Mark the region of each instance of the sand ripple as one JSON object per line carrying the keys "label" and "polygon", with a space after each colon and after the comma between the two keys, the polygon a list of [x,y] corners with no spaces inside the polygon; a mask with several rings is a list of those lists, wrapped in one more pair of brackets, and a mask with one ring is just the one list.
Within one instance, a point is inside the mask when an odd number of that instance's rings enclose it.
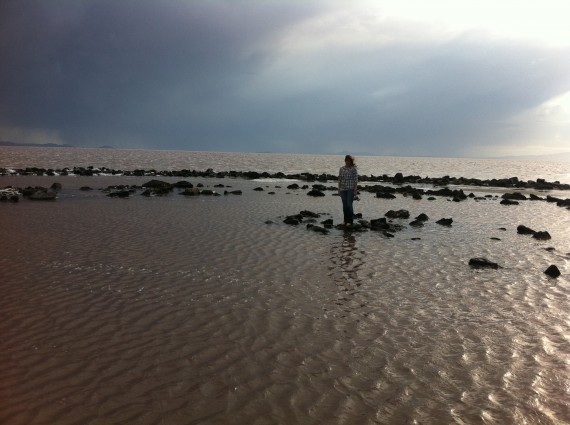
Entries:
{"label": "sand ripple", "polygon": [[[517,216],[490,203],[474,212],[470,206],[444,202],[419,204],[432,218],[452,214],[458,219],[451,228],[442,228],[431,221],[422,229],[408,229],[391,240],[374,233],[321,235],[281,224],[279,217],[308,208],[306,198],[276,188],[276,195],[246,193],[241,197],[109,200],[96,197],[52,203],[46,223],[45,206],[22,202],[17,213],[4,216],[6,243],[0,249],[1,287],[0,424],[199,424],[444,423],[474,424],[536,423],[549,424],[570,423],[570,322],[567,315],[570,283],[564,276],[554,281],[541,273],[546,265],[556,261],[567,275],[568,260],[558,255],[570,241],[561,232],[568,218],[553,226],[555,253],[544,250],[545,245],[515,234],[521,216],[530,227],[543,228],[548,224],[531,210],[520,209]],[[466,263],[473,256],[487,256],[504,266],[496,271],[470,269]],[[358,206],[369,217],[378,217],[386,205],[366,198]],[[310,210],[335,211],[338,199],[310,200]],[[397,200],[408,207],[410,200]]]}

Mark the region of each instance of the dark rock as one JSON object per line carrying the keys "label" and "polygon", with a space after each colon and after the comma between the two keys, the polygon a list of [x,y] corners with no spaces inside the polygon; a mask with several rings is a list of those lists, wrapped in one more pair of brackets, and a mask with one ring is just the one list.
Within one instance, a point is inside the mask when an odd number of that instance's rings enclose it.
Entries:
{"label": "dark rock", "polygon": [[497,237],[492,237],[489,239],[497,241],[501,241],[501,239]]}
{"label": "dark rock", "polygon": [[484,258],[473,258],[469,260],[469,265],[473,268],[487,268],[498,269],[499,265]]}
{"label": "dark rock", "polygon": [[410,221],[410,226],[415,227],[422,227],[424,226],[424,222],[416,219],[411,222]]}
{"label": "dark rock", "polygon": [[83,186],[78,190],[85,191],[89,191],[94,190],[91,187],[87,186]]}
{"label": "dark rock", "polygon": [[401,172],[397,172],[399,173],[396,173],[393,179],[393,183],[396,184],[400,184],[404,182],[404,178],[402,173]]}
{"label": "dark rock", "polygon": [[407,219],[411,216],[410,215],[409,211],[405,210],[402,209],[397,211],[391,210],[386,213],[385,216],[389,218],[398,218]]}
{"label": "dark rock", "polygon": [[146,188],[159,189],[172,189],[173,185],[167,182],[159,180],[152,180],[148,182],[147,182],[142,185],[142,187]]}
{"label": "dark rock", "polygon": [[426,198],[430,201],[432,201],[436,200],[436,198],[432,196],[433,197],[430,197]]}
{"label": "dark rock", "polygon": [[319,184],[315,184],[311,186],[314,190],[323,191],[327,190],[327,187],[325,185]]}
{"label": "dark rock", "polygon": [[415,220],[424,222],[429,220],[429,217],[424,213],[422,213],[416,217]]}
{"label": "dark rock", "polygon": [[515,192],[513,193],[506,193],[501,196],[502,199],[509,200],[527,200],[527,197],[523,194],[519,192]]}
{"label": "dark rock", "polygon": [[302,219],[302,216],[300,219],[299,216],[287,216],[283,222],[286,224],[293,225],[298,225],[301,223]]}
{"label": "dark rock", "polygon": [[314,189],[310,191],[306,194],[309,196],[318,197],[322,197],[326,195],[322,192],[322,191]]}
{"label": "dark rock", "polygon": [[252,190],[256,191],[263,191],[265,190],[261,187],[257,187]]}
{"label": "dark rock", "polygon": [[220,194],[210,189],[205,189],[200,191],[200,195],[213,196],[220,196]]}
{"label": "dark rock", "polygon": [[169,187],[163,187],[147,188],[140,194],[143,196],[149,197],[154,196],[164,196],[169,194],[172,190],[172,186],[167,186]]}
{"label": "dark rock", "polygon": [[529,199],[533,201],[540,200],[544,200],[544,199],[534,194],[530,194],[529,197]]}
{"label": "dark rock", "polygon": [[517,225],[517,233],[519,234],[532,235],[536,233],[537,232],[523,225],[519,225],[518,227]]}
{"label": "dark rock", "polygon": [[501,206],[502,205],[519,205],[519,202],[514,200],[506,199],[504,199],[500,201]]}
{"label": "dark rock", "polygon": [[59,192],[62,190],[62,184],[57,182],[54,182],[51,186],[50,188],[52,191]]}
{"label": "dark rock", "polygon": [[293,183],[293,184],[287,186],[287,189],[299,189],[300,187],[297,183]]}
{"label": "dark rock", "polygon": [[193,184],[187,181],[179,181],[175,183],[174,182],[173,187],[180,188],[193,188]]}
{"label": "dark rock", "polygon": [[551,239],[551,235],[546,231],[538,231],[534,233],[532,237],[539,240],[549,240]]}
{"label": "dark rock", "polygon": [[546,274],[551,277],[556,278],[560,276],[562,274],[556,265],[551,265],[543,272]]}
{"label": "dark rock", "polygon": [[319,218],[320,216],[320,214],[312,212],[313,211],[304,210],[300,212],[300,214],[302,217],[306,217]]}
{"label": "dark rock", "polygon": [[377,192],[376,194],[376,198],[389,199],[395,199],[396,197],[396,196],[390,193],[384,192]]}
{"label": "dark rock", "polygon": [[453,222],[453,219],[451,218],[443,218],[437,221],[436,222],[436,223],[444,226],[451,226]]}

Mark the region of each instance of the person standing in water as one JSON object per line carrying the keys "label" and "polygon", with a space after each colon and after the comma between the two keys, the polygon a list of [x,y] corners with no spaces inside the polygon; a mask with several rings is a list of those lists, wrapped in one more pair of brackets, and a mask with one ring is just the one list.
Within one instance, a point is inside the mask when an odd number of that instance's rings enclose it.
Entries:
{"label": "person standing in water", "polygon": [[342,200],[344,219],[344,226],[352,226],[354,214],[353,207],[353,201],[357,194],[357,187],[358,175],[354,159],[351,155],[345,155],[345,165],[339,169],[338,186],[339,194]]}

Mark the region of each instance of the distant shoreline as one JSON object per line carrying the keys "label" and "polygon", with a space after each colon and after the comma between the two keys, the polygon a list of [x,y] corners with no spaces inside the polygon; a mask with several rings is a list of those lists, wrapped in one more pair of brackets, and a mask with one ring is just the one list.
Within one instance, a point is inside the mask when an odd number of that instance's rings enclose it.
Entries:
{"label": "distant shoreline", "polygon": [[[50,147],[57,148],[77,148],[76,146],[68,144],[44,143],[39,144],[35,143],[21,143],[6,141],[0,141],[0,147],[34,147],[47,148],[45,147],[52,148]],[[97,147],[97,149],[115,149],[113,146],[106,145]]]}

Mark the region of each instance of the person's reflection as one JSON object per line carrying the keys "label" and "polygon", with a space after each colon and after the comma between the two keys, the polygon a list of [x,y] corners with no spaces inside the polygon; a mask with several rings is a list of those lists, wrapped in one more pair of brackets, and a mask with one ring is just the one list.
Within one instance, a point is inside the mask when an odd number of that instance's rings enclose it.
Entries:
{"label": "person's reflection", "polygon": [[356,238],[353,233],[345,232],[342,239],[334,243],[331,247],[331,259],[332,265],[330,274],[335,283],[345,291],[355,290],[361,284],[358,275],[359,270],[363,263],[362,259],[358,250],[356,242]]}
{"label": "person's reflection", "polygon": [[357,271],[359,264],[355,264],[355,259],[356,243],[356,239],[354,235],[349,233],[344,235],[340,251],[340,267],[347,280],[353,281],[357,279]]}

